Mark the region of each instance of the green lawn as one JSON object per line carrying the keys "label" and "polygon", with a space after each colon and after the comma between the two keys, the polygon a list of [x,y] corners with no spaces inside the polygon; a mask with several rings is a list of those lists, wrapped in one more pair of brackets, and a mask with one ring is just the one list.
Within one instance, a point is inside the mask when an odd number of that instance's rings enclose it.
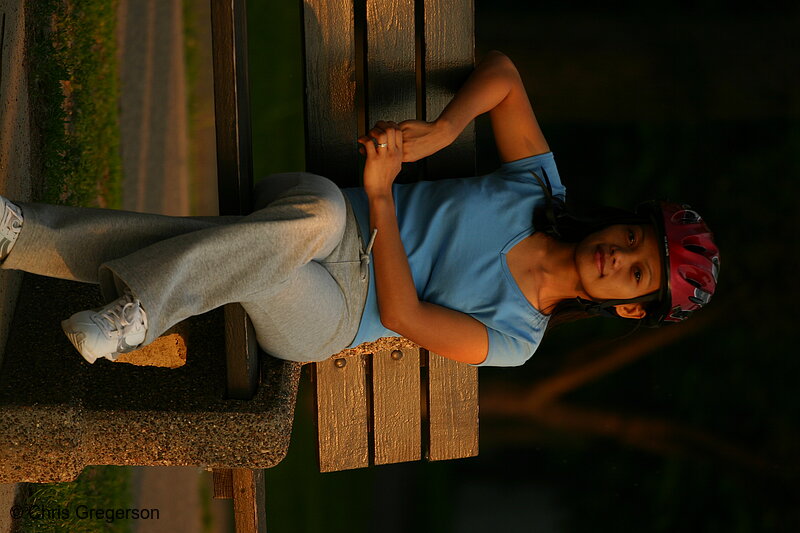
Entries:
{"label": "green lawn", "polygon": [[27,510],[20,523],[20,532],[65,531],[72,533],[92,533],[98,531],[119,532],[119,533],[131,531],[132,520],[105,516],[105,510],[124,510],[132,507],[131,478],[132,472],[129,467],[87,467],[75,482],[29,485],[26,490],[31,492],[22,504]]}
{"label": "green lawn", "polygon": [[38,0],[27,4],[29,21],[31,74],[30,79],[31,99],[35,125],[40,133],[42,190],[36,192],[37,199],[47,203],[120,208],[122,179],[118,106],[119,87],[116,53],[116,0],[88,0],[70,3],[54,0]]}

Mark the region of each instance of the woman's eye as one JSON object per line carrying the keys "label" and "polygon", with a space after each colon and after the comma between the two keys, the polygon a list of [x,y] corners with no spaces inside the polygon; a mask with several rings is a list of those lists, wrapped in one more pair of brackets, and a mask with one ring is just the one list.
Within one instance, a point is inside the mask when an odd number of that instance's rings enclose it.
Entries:
{"label": "woman's eye", "polygon": [[640,270],[639,271],[638,269],[634,271],[634,276],[637,283],[641,281],[642,274]]}
{"label": "woman's eye", "polygon": [[633,231],[631,230],[630,229],[628,233],[629,243],[631,245],[633,245],[635,241],[635,235]]}

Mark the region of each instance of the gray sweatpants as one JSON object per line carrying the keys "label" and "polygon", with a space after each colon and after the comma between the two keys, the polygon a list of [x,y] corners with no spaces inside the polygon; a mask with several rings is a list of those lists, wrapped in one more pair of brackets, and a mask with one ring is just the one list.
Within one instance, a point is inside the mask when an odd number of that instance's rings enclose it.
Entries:
{"label": "gray sweatpants", "polygon": [[145,345],[179,321],[229,303],[240,302],[254,323],[258,344],[270,355],[295,361],[323,360],[348,346],[355,337],[365,304],[368,285],[367,260],[352,208],[337,186],[325,178],[303,172],[272,175],[258,183],[255,192],[256,211],[247,216],[213,217],[173,217],[113,210],[19,203],[25,220],[17,241],[2,267],[58,278],[100,284],[104,299],[115,300],[127,286],[148,314],[148,328]]}

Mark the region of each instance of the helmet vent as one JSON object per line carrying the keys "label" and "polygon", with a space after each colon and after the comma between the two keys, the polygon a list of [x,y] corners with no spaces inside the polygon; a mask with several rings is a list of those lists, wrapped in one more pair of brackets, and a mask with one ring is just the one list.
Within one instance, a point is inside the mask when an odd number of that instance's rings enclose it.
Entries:
{"label": "helmet vent", "polygon": [[685,244],[684,247],[688,250],[698,254],[703,254],[707,251],[704,247],[694,244]]}
{"label": "helmet vent", "polygon": [[694,279],[687,277],[686,280],[688,282],[693,286],[699,289],[702,289],[702,286],[700,282]]}
{"label": "helmet vent", "polygon": [[671,218],[672,222],[676,224],[696,224],[700,223],[702,219],[699,214],[695,211],[690,209],[684,209],[674,213]]}

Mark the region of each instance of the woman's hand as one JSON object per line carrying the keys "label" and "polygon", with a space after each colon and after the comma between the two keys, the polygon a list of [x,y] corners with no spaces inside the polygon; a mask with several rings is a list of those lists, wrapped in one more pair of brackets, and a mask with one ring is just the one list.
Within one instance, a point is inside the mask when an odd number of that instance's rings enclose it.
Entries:
{"label": "woman's hand", "polygon": [[454,140],[454,136],[448,134],[444,121],[428,122],[417,120],[407,120],[400,123],[399,126],[403,134],[403,162],[413,162],[433,154],[447,146]]}
{"label": "woman's hand", "polygon": [[358,140],[367,156],[367,160],[364,171],[364,187],[368,196],[391,193],[391,186],[401,169],[401,164],[403,160],[403,134],[398,125],[392,122],[379,121],[367,135],[359,138]]}

